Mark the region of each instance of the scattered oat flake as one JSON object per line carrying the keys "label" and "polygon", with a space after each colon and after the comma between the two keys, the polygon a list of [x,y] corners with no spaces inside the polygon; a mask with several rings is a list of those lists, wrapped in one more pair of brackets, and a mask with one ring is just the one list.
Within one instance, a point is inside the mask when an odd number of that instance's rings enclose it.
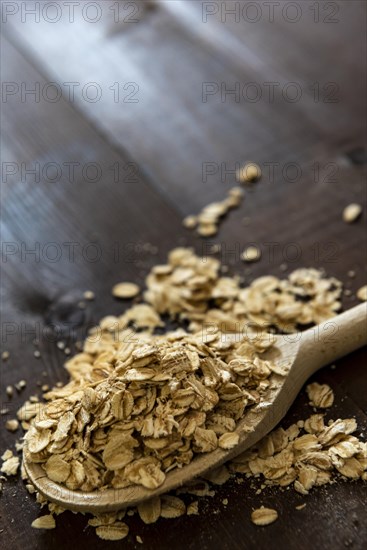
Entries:
{"label": "scattered oat flake", "polygon": [[94,292],[90,290],[85,290],[83,294],[84,299],[89,300],[89,301],[94,300],[95,296],[95,294]]}
{"label": "scattered oat flake", "polygon": [[7,361],[9,359],[10,355],[11,354],[7,351],[3,351],[1,355],[1,358],[3,361]]}
{"label": "scattered oat flake", "polygon": [[19,382],[15,384],[15,387],[18,392],[22,391],[26,386],[26,384],[27,384],[25,380],[20,380]]}
{"label": "scattered oat flake", "polygon": [[213,223],[208,223],[210,224],[200,224],[198,228],[198,234],[203,237],[208,237],[216,235],[218,231],[218,230],[217,226]]}
{"label": "scattered oat flake", "polygon": [[256,525],[260,526],[264,526],[268,525],[272,523],[278,519],[278,514],[276,510],[268,508],[262,507],[261,508],[254,510],[251,515],[251,521]]}
{"label": "scattered oat flake", "polygon": [[348,223],[352,223],[358,219],[362,212],[362,207],[358,204],[354,203],[350,203],[347,207],[346,206],[343,212],[343,218],[344,222]]}
{"label": "scattered oat flake", "polygon": [[96,528],[96,533],[98,537],[104,540],[109,540],[114,541],[123,539],[127,536],[129,531],[129,527],[125,523],[121,522],[116,522],[111,525],[101,525]]}
{"label": "scattered oat flake", "polygon": [[235,197],[237,199],[242,199],[244,195],[244,192],[242,188],[240,187],[234,187],[230,189],[229,194],[231,197]]}
{"label": "scattered oat flake", "polygon": [[[18,456],[13,456],[13,454],[10,450],[11,456],[9,456],[8,451],[7,452],[3,454],[3,457],[2,457],[4,461],[1,467],[0,471],[6,475],[7,476],[11,476],[16,475],[17,472],[20,464],[20,460]],[[9,458],[4,458],[4,456],[7,456]]]}
{"label": "scattered oat flake", "polygon": [[138,535],[136,536],[136,540],[139,544],[143,544],[143,542],[142,538]]}
{"label": "scattered oat flake", "polygon": [[33,528],[40,529],[44,529],[48,530],[53,529],[57,526],[56,525],[54,517],[50,514],[51,515],[45,515],[38,518],[33,521],[31,525]]}
{"label": "scattered oat flake", "polygon": [[213,484],[217,485],[221,485],[227,482],[230,477],[230,473],[228,469],[225,465],[223,465],[219,467],[209,471],[206,475],[205,473],[205,478]]}
{"label": "scattered oat flake", "polygon": [[36,491],[35,487],[31,484],[26,484],[25,486],[29,494],[33,494],[37,492]]}
{"label": "scattered oat flake", "polygon": [[307,386],[306,389],[307,394],[310,400],[311,405],[317,408],[327,408],[331,407],[334,401],[334,394],[332,390],[327,384],[321,385],[317,383],[312,383]]}
{"label": "scattered oat flake", "polygon": [[357,298],[361,301],[367,301],[367,285],[363,285],[357,292]]}
{"label": "scattered oat flake", "polygon": [[12,397],[14,393],[13,387],[11,386],[7,386],[6,389],[6,393],[8,397]]}
{"label": "scattered oat flake", "polygon": [[166,518],[176,518],[181,516],[186,513],[186,507],[184,502],[179,498],[174,496],[168,495],[163,495],[161,498],[161,517]]}
{"label": "scattered oat flake", "polygon": [[297,510],[302,510],[306,507],[306,503],[302,503],[304,504],[298,505],[294,508]]}
{"label": "scattered oat flake", "polygon": [[260,249],[254,246],[249,246],[243,251],[241,255],[241,259],[246,262],[254,262],[259,260],[261,256],[261,252]]}
{"label": "scattered oat flake", "polygon": [[196,216],[192,215],[190,215],[185,218],[184,219],[182,223],[183,223],[183,226],[189,229],[194,229],[197,225],[198,221]]}
{"label": "scattered oat flake", "polygon": [[261,178],[261,170],[260,166],[255,163],[249,162],[236,171],[236,176],[237,180],[241,183],[245,183],[257,181]]}
{"label": "scattered oat flake", "polygon": [[6,421],[5,426],[6,429],[11,432],[15,432],[18,428],[19,427],[19,423],[17,419],[10,419]]}
{"label": "scattered oat flake", "polygon": [[155,498],[151,499],[140,503],[137,508],[140,517],[144,523],[149,524],[155,523],[161,515],[161,501],[159,496]]}
{"label": "scattered oat flake", "polygon": [[191,515],[199,515],[199,505],[198,501],[192,501],[187,507],[186,513],[190,516]]}
{"label": "scattered oat flake", "polygon": [[3,455],[1,457],[2,460],[5,461],[12,457],[13,457],[13,453],[10,449],[6,449],[8,450],[4,451]]}
{"label": "scattered oat flake", "polygon": [[237,445],[239,441],[239,435],[236,433],[224,433],[219,437],[218,444],[220,448],[225,449],[231,449]]}
{"label": "scattered oat flake", "polygon": [[128,282],[123,282],[115,285],[112,290],[112,293],[114,297],[122,299],[129,299],[133,298],[138,295],[140,291],[140,287],[137,284]]}

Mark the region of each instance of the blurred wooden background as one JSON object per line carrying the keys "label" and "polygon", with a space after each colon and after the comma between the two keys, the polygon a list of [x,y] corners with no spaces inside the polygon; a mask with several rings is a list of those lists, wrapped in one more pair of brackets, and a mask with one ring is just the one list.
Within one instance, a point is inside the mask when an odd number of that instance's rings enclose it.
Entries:
{"label": "blurred wooden background", "polygon": [[[16,436],[4,431],[4,423],[28,396],[40,391],[38,385],[67,379],[62,367],[65,356],[54,343],[61,338],[75,351],[71,336],[81,337],[103,314],[120,312],[123,306],[112,299],[109,288],[121,279],[142,282],[151,266],[164,260],[171,247],[188,244],[201,253],[208,244],[183,228],[181,218],[222,197],[235,182],[233,168],[248,159],[260,163],[264,178],[246,192],[245,202],[222,223],[219,235],[209,242],[222,243],[222,262],[249,281],[262,274],[282,275],[281,264],[287,264],[287,273],[299,266],[318,266],[345,282],[344,308],[356,304],[355,291],[366,282],[365,215],[354,225],[343,224],[341,210],[351,202],[365,203],[366,129],[365,1],[205,2],[186,0],[116,2],[108,1],[71,3],[2,2],[1,54],[2,100],[2,179],[1,202],[2,275],[2,351],[9,350],[11,359],[1,364],[1,403],[10,412],[0,418],[2,449],[13,447]],[[236,549],[271,548],[364,549],[367,539],[365,516],[366,488],[362,483],[340,483],[314,490],[306,499],[294,492],[267,491],[257,497],[247,482],[239,486],[232,480],[202,504],[203,514],[144,526],[137,517],[130,518],[131,534],[122,544],[138,548],[135,536],[141,535],[146,549]],[[40,532],[30,528],[40,509],[19,480],[8,480],[1,499],[0,536],[2,548],[105,548],[83,518],[67,512],[58,518],[56,531]],[[356,416],[363,432],[367,427],[366,354],[363,350],[339,362],[336,369],[325,368],[316,378],[331,385],[337,396],[330,418]],[[268,528],[257,528],[248,520],[252,509],[262,504],[275,507],[281,518]],[[262,250],[262,260],[248,268],[239,260],[239,253],[247,243],[257,243]],[[287,425],[312,413],[301,394],[283,424]],[[28,387],[10,401],[5,395],[5,386],[25,378]],[[77,305],[86,289],[95,291],[97,299],[82,310]],[[34,358],[34,339],[39,340],[40,359]],[[306,509],[296,512],[295,506],[306,501]],[[56,335],[46,329],[51,325],[59,327]]]}

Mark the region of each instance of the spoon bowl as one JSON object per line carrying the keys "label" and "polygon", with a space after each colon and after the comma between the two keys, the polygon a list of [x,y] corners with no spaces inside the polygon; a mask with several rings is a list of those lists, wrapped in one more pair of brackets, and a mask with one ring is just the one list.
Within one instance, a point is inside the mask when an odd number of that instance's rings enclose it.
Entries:
{"label": "spoon bowl", "polygon": [[[307,379],[320,368],[367,344],[367,304],[363,303],[329,320],[306,331],[285,335],[274,336],[274,346],[268,353],[271,360],[283,371],[285,375],[274,374],[269,389],[260,403],[247,411],[235,429],[240,438],[238,444],[230,450],[217,449],[209,453],[197,455],[190,464],[167,473],[165,481],[159,488],[152,490],[136,485],[121,489],[107,489],[90,492],[73,491],[49,479],[41,465],[30,461],[26,445],[23,452],[24,466],[29,479],[36,489],[50,501],[70,510],[82,512],[101,513],[110,512],[137,505],[141,502],[165,493],[188,482],[244,452],[271,431],[285,415]],[[228,338],[242,338],[242,335],[232,334]]]}

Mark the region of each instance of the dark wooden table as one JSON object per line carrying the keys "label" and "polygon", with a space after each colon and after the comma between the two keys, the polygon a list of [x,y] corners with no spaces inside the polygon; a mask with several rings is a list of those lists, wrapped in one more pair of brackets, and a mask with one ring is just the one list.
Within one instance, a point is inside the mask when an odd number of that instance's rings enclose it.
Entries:
{"label": "dark wooden table", "polygon": [[[66,357],[55,342],[62,339],[74,350],[74,344],[103,314],[122,312],[123,306],[112,299],[109,288],[121,279],[142,283],[151,266],[164,260],[168,251],[178,245],[191,245],[200,253],[207,244],[182,228],[182,216],[194,213],[210,201],[221,199],[234,182],[233,168],[247,159],[260,163],[264,178],[246,193],[244,205],[223,222],[218,238],[211,241],[223,243],[222,259],[232,273],[239,272],[247,282],[262,274],[282,275],[281,264],[287,264],[286,273],[300,266],[319,266],[345,283],[344,308],[356,305],[355,291],[366,282],[365,212],[357,224],[345,225],[341,218],[342,209],[351,202],[365,203],[365,41],[366,1],[230,2],[171,1],[155,2],[109,2],[89,2],[70,5],[41,2],[33,15],[34,2],[2,2],[2,185],[1,198],[2,286],[1,349],[10,351],[10,360],[1,363],[1,405],[10,411],[1,417],[1,449],[13,448],[17,437],[4,429],[5,420],[14,416],[26,397],[41,391],[39,385],[68,379],[62,365]],[[129,519],[130,536],[118,546],[140,547],[134,536],[141,535],[146,549],[188,548],[193,549],[313,549],[366,548],[366,486],[361,482],[343,482],[313,490],[306,499],[292,490],[268,490],[257,496],[248,482],[238,485],[233,479],[201,504],[202,514],[146,526],[135,516]],[[82,516],[66,513],[57,518],[57,529],[46,533],[30,528],[40,509],[17,477],[6,482],[1,500],[0,545],[6,549],[107,548]],[[337,400],[327,417],[356,417],[364,434],[367,428],[366,350],[361,350],[319,373],[315,379],[332,385]],[[253,526],[249,519],[252,508],[264,504],[278,509],[280,520],[265,529]],[[262,249],[262,260],[248,269],[238,257],[245,244],[256,242]],[[285,419],[284,426],[311,414],[303,392]],[[5,386],[25,378],[28,387],[8,400]],[[81,310],[77,305],[86,289],[95,291],[96,299]],[[33,357],[36,339],[42,357]],[[302,511],[295,510],[296,504],[308,503]],[[250,225],[242,225],[244,216],[251,219]]]}

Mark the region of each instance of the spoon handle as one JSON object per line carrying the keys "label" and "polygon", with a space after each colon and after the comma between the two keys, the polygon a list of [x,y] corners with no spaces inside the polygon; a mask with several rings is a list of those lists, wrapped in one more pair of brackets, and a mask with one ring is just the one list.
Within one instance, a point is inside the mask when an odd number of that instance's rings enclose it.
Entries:
{"label": "spoon handle", "polygon": [[297,369],[302,370],[304,375],[308,377],[322,367],[327,365],[367,344],[367,303],[362,303],[302,333],[300,337],[300,344],[296,359]]}

